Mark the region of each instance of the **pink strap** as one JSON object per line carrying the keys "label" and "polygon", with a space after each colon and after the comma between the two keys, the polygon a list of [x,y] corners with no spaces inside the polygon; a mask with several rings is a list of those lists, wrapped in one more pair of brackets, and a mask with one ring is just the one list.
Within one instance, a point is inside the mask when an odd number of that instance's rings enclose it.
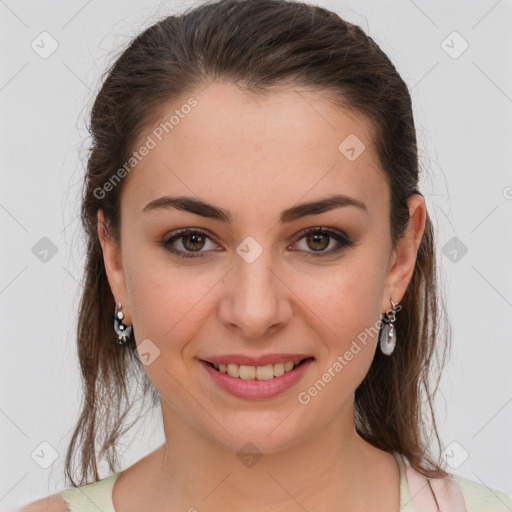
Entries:
{"label": "pink strap", "polygon": [[412,508],[414,512],[467,512],[466,506],[463,494],[459,484],[455,479],[451,477],[434,479],[426,477],[412,467],[406,457],[402,457],[405,466],[406,476],[411,497]]}

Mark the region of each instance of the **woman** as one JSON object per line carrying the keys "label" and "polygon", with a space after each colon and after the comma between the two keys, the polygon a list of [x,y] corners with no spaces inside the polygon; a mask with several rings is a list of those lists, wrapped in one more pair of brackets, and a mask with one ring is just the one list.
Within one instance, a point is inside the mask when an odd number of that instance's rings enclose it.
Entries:
{"label": "woman", "polygon": [[[440,447],[433,410],[432,371],[444,363],[450,339],[441,332],[433,228],[420,190],[415,129],[409,90],[388,58],[365,32],[324,8],[283,0],[220,0],[160,21],[140,34],[113,65],[96,99],[91,116],[92,145],[87,170],[81,217],[88,237],[86,280],[79,316],[78,340],[85,395],[82,411],[67,454],[66,469],[73,488],[27,506],[24,510],[170,511],[270,510],[493,511],[512,509],[511,496],[449,473],[430,452],[425,434],[430,427]],[[161,406],[166,443],[123,472],[116,465],[116,446],[130,402],[130,386],[140,378],[154,405]],[[113,475],[100,481],[96,462],[105,454]],[[78,480],[72,479],[74,454],[79,453]],[[431,425],[423,424],[425,401],[431,416]]]}

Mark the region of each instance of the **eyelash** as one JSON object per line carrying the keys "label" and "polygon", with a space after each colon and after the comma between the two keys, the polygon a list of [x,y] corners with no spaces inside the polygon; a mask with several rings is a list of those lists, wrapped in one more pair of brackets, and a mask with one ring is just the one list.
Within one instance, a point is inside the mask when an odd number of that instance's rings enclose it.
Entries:
{"label": "eyelash", "polygon": [[[309,234],[325,234],[337,241],[339,245],[337,248],[326,251],[320,251],[316,253],[313,251],[306,251],[306,253],[313,253],[305,255],[305,257],[311,257],[315,258],[328,256],[340,252],[343,248],[351,247],[355,245],[348,237],[330,229],[319,227],[308,228],[299,232],[297,235],[296,243]],[[171,237],[161,240],[160,243],[165,250],[185,259],[200,258],[205,256],[195,255],[191,252],[189,253],[169,248],[171,244],[185,235],[198,234],[203,235],[211,239],[207,232],[199,229],[185,228],[179,230]],[[195,254],[202,254],[199,252]]]}

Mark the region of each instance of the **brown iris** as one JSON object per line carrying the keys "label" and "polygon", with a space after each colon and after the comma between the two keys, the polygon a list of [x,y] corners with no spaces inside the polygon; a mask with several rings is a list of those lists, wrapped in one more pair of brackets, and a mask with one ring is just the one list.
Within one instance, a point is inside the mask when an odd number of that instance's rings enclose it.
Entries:
{"label": "brown iris", "polygon": [[[318,250],[320,251],[325,249],[329,244],[329,235],[324,234],[320,233],[312,233],[307,235],[307,240],[310,247],[314,250]],[[327,243],[321,242],[323,237],[323,241]]]}

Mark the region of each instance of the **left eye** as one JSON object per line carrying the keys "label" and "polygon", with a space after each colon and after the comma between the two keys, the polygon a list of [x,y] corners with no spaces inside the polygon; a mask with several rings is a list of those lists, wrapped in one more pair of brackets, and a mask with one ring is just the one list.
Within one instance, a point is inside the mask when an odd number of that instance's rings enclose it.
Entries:
{"label": "left eye", "polygon": [[[332,230],[324,228],[311,228],[298,233],[296,243],[304,239],[307,246],[313,250],[301,249],[298,250],[307,253],[314,253],[306,255],[308,257],[316,257],[328,255],[335,253],[346,247],[355,245],[347,236]],[[202,251],[207,241],[212,239],[204,232],[196,229],[192,230],[187,228],[179,231],[172,236],[160,242],[164,248],[172,253],[184,258],[189,258],[204,257],[201,253],[209,251]],[[184,250],[177,249],[174,245],[181,238],[181,246]],[[326,250],[331,244],[333,238],[337,243],[336,247]],[[214,251],[216,245],[212,241]]]}
{"label": "left eye", "polygon": [[[313,249],[312,251],[305,250],[305,257],[319,257],[331,255],[340,251],[346,247],[350,247],[356,245],[347,236],[339,232],[326,228],[310,228],[299,232],[297,242],[304,239],[307,246]],[[325,250],[333,239],[337,242],[337,246],[329,250]]]}

